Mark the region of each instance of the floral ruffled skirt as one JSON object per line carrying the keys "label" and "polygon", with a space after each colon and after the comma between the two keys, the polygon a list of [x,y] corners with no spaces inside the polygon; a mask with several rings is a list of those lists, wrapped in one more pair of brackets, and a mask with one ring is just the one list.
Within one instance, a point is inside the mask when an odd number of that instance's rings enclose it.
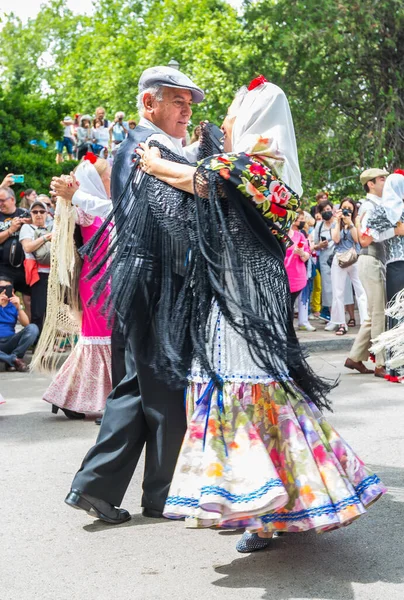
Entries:
{"label": "floral ruffled skirt", "polygon": [[187,407],[190,418],[188,428],[179,457],[164,512],[165,516],[171,518],[189,517],[194,527],[246,527],[252,531],[284,531],[297,532],[312,529],[324,531],[346,525],[366,512],[366,508],[387,491],[377,476],[370,472],[349,446],[325,419],[315,405],[290,381],[285,383],[286,389],[276,382],[260,383],[238,383],[226,381],[221,393],[210,383],[190,383],[187,392]]}
{"label": "floral ruffled skirt", "polygon": [[82,336],[72,352],[58,372],[43,396],[44,400],[59,407],[83,413],[99,413],[104,410],[107,398],[112,389],[111,358],[111,336],[96,338]]}

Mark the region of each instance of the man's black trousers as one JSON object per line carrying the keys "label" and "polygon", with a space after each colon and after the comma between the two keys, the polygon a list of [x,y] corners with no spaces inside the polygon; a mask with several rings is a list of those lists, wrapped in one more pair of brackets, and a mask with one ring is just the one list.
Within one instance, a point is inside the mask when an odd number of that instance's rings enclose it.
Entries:
{"label": "man's black trousers", "polygon": [[123,379],[126,375],[125,360],[125,339],[123,329],[120,325],[118,319],[115,319],[111,337],[111,363],[112,387],[115,388]]}
{"label": "man's black trousers", "polygon": [[153,290],[152,280],[136,293],[130,323],[125,323],[125,353],[126,375],[108,397],[97,442],[89,451],[73,481],[72,488],[106,501],[116,506],[120,505],[134,472],[143,449],[146,445],[142,506],[159,511],[163,510],[179,452],[186,429],[186,424],[183,388],[175,390],[168,387],[165,382],[157,378],[152,369],[142,361],[144,354],[143,340],[145,335],[154,336],[153,329],[149,327],[147,331],[147,310],[150,296]]}

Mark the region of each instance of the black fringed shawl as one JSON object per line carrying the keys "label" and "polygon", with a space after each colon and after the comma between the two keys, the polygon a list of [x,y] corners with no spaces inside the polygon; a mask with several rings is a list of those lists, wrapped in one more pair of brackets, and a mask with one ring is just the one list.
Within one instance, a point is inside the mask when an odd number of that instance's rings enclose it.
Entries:
{"label": "black fringed shawl", "polygon": [[[144,338],[144,360],[151,364],[159,376],[172,383],[185,382],[193,359],[198,359],[203,369],[220,385],[220,379],[213,360],[213,350],[207,343],[212,302],[216,301],[224,317],[247,342],[249,351],[255,362],[263,371],[282,384],[285,363],[290,375],[301,389],[306,392],[319,408],[329,407],[327,396],[332,386],[317,376],[307,364],[292,325],[289,284],[284,266],[284,235],[294,218],[297,196],[258,159],[242,154],[206,158],[197,168],[194,184],[195,196],[177,190],[152,177],[139,172],[137,158],[123,193],[112,214],[118,232],[103,263],[109,260],[110,264],[98,287],[97,299],[108,279],[112,275],[112,291],[106,310],[111,317],[116,310],[123,323],[133,320],[132,301],[137,289],[152,272],[156,290],[150,301],[150,327],[154,327],[159,344],[149,344],[149,338]],[[83,250],[91,258],[108,232],[106,224]],[[160,149],[162,157],[180,163],[188,162],[155,142],[150,142]],[[101,263],[93,271],[99,272]]]}

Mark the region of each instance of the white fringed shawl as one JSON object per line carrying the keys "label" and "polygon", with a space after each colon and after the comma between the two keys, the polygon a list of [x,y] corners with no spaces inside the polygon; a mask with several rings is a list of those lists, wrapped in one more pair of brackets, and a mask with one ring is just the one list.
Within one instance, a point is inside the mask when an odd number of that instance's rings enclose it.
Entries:
{"label": "white fringed shawl", "polygon": [[390,352],[389,367],[395,369],[404,365],[404,290],[400,291],[386,309],[386,315],[392,318],[403,321],[390,330],[385,332],[372,341],[372,345],[371,352],[375,354],[387,349]]}
{"label": "white fringed shawl", "polygon": [[58,359],[58,354],[54,352],[55,344],[60,345],[68,339],[73,346],[80,332],[81,318],[80,302],[78,290],[78,283],[81,267],[81,261],[74,240],[74,232],[76,221],[76,208],[62,199],[58,198],[56,207],[51,248],[51,260],[48,284],[46,316],[42,332],[31,363],[31,370],[46,372],[55,370]]}

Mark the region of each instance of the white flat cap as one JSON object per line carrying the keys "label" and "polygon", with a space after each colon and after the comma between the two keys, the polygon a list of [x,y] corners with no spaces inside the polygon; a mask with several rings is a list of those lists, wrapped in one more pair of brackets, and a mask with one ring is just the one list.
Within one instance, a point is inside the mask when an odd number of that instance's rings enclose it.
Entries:
{"label": "white flat cap", "polygon": [[139,92],[141,92],[152,86],[159,85],[169,87],[189,90],[192,95],[193,102],[198,103],[202,102],[205,96],[204,91],[195,85],[190,78],[176,69],[166,66],[157,66],[146,69],[142,74],[139,80]]}

